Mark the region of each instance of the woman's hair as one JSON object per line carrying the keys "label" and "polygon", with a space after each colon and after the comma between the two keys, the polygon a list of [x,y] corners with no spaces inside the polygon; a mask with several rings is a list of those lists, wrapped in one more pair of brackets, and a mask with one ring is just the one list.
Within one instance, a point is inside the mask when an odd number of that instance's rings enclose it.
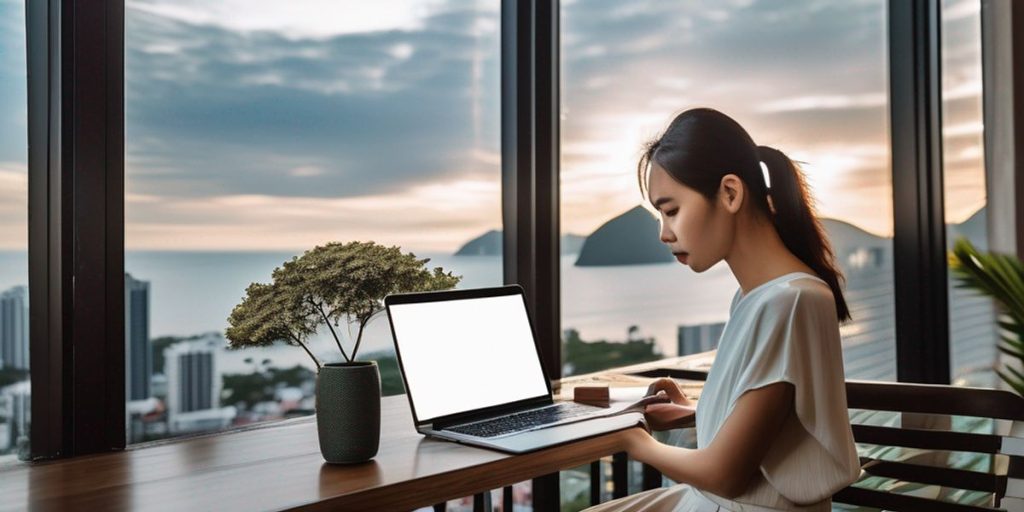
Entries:
{"label": "woman's hair", "polygon": [[[646,184],[651,163],[656,163],[678,182],[695,190],[711,201],[717,196],[722,176],[736,174],[747,186],[748,196],[756,209],[772,221],[785,246],[827,283],[833,294],[839,321],[851,319],[841,288],[842,274],[834,260],[834,253],[815,212],[808,188],[801,172],[794,162],[779,150],[765,146],[757,146],[747,132],[734,120],[721,112],[707,108],[696,108],[677,115],[661,136],[647,144],[638,164],[638,176],[641,192],[647,195]],[[765,183],[761,166],[762,161],[767,168],[771,186]]]}

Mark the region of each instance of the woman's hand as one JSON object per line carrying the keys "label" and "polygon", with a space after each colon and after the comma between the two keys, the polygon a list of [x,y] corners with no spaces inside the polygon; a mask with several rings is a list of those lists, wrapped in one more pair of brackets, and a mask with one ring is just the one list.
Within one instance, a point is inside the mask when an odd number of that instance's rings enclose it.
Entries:
{"label": "woman's hand", "polygon": [[649,404],[645,409],[645,420],[652,431],[660,431],[691,426],[696,411],[695,407],[686,405],[678,405],[674,403]]}
{"label": "woman's hand", "polygon": [[661,391],[666,393],[674,404],[692,407],[696,406],[695,402],[687,398],[684,394],[676,381],[668,377],[655,380],[649,387],[647,391],[647,395],[654,395]]}

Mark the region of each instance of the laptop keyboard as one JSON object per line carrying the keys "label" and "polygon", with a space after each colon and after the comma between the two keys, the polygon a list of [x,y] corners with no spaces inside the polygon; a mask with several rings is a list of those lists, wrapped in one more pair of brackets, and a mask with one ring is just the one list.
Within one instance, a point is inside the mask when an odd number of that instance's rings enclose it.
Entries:
{"label": "laptop keyboard", "polygon": [[489,420],[449,427],[444,430],[479,437],[494,437],[510,433],[528,430],[544,425],[589,414],[595,412],[595,407],[573,402],[564,402],[553,405],[521,412]]}

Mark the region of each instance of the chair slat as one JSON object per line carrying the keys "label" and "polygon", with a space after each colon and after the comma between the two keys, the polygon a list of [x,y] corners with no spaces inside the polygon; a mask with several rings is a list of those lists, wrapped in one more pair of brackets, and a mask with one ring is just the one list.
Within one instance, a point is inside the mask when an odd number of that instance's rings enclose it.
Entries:
{"label": "chair slat", "polygon": [[971,416],[1018,420],[1024,420],[1024,398],[1008,391],[1000,390],[942,385],[901,383],[883,383],[866,381],[848,380],[846,384],[848,408]]}
{"label": "chair slat", "polygon": [[898,494],[850,486],[836,493],[833,497],[833,501],[846,504],[880,508],[888,510],[905,511],[957,512],[996,512],[1002,510],[989,507],[960,504],[909,495]]}
{"label": "chair slat", "polygon": [[929,466],[903,462],[862,458],[862,469],[872,475],[939,486],[995,493],[1001,495],[1006,492],[1007,476],[998,474],[943,467]]}
{"label": "chair slat", "polygon": [[852,428],[856,442],[914,448],[973,452],[994,454],[1001,453],[1002,440],[1001,436],[986,434],[887,427],[855,424]]}

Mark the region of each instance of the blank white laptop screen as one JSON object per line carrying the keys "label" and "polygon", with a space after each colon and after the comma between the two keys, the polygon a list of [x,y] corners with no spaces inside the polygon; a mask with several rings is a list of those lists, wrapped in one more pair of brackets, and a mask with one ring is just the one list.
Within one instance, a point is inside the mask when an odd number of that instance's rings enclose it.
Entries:
{"label": "blank white laptop screen", "polygon": [[522,297],[514,295],[407,304],[393,304],[389,306],[396,341],[411,396],[419,421],[426,421],[444,416],[546,395],[548,390],[540,364]]}

